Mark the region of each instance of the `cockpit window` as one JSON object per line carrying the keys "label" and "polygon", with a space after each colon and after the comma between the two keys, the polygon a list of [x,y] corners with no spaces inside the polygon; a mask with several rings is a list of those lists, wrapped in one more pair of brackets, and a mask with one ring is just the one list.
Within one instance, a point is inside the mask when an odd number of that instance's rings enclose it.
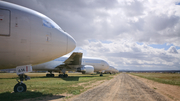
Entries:
{"label": "cockpit window", "polygon": [[42,22],[43,22],[43,26],[50,28],[55,28],[59,30],[63,31],[53,20],[49,19],[43,19]]}

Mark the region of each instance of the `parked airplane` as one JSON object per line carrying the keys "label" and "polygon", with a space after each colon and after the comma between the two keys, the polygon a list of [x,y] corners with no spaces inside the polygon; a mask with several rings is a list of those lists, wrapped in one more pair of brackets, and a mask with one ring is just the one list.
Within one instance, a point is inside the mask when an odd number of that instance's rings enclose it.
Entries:
{"label": "parked airplane", "polygon": [[110,74],[114,73],[114,74],[119,72],[117,69],[112,66],[109,66],[109,68],[105,70],[104,74],[105,73],[110,73]]}
{"label": "parked airplane", "polygon": [[109,68],[104,71],[104,73],[107,73],[112,74],[112,67],[110,65]]}
{"label": "parked airplane", "polygon": [[76,47],[76,43],[74,39],[67,33],[62,30],[55,22],[46,16],[38,12],[31,9],[14,4],[2,1],[0,1],[0,69],[5,69],[12,68],[16,67],[16,71],[19,76],[20,80],[20,83],[17,79],[18,83],[15,85],[14,90],[15,92],[19,92],[26,91],[26,85],[21,81],[26,80],[29,78],[23,73],[31,72],[32,70],[32,65],[36,65],[42,63],[53,60],[70,52]]}
{"label": "parked airplane", "polygon": [[62,72],[64,74],[59,74],[59,77],[67,77],[66,71],[73,71],[82,72],[84,74],[90,74],[96,72],[101,72],[100,76],[104,76],[102,75],[102,71],[107,69],[108,67],[109,69],[109,66],[107,62],[101,59],[93,58],[82,58],[82,53],[74,52],[74,54],[73,52],[69,58],[67,57],[61,57],[51,61],[44,63],[36,65],[32,67],[34,69],[32,70],[49,71],[50,73],[51,74],[46,74],[47,77],[54,77],[54,74],[52,74],[52,71],[58,72]]}
{"label": "parked airplane", "polygon": [[112,66],[111,67],[113,68],[112,73],[115,74],[119,72],[119,70]]}

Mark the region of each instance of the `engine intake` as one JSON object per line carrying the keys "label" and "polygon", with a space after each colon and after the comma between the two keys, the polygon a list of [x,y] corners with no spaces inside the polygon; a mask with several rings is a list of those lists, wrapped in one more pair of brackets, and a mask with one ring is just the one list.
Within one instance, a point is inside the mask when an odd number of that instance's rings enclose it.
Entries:
{"label": "engine intake", "polygon": [[85,65],[85,66],[78,68],[77,67],[77,72],[82,72],[82,74],[90,74],[94,73],[94,67],[90,65]]}

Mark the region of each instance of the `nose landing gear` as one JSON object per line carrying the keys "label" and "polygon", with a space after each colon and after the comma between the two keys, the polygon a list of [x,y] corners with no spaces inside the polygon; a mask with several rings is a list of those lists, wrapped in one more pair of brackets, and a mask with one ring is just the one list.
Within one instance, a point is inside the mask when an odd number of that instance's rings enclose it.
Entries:
{"label": "nose landing gear", "polygon": [[25,73],[32,72],[32,66],[30,65],[26,65],[22,66],[17,66],[16,68],[16,72],[19,77],[19,79],[16,79],[18,83],[14,86],[14,92],[25,92],[27,88],[26,86],[23,82],[24,80],[27,81],[25,80],[30,80],[30,77],[24,74]]}
{"label": "nose landing gear", "polygon": [[20,80],[20,81],[17,79],[16,79],[18,83],[14,86],[14,92],[25,92],[27,88],[25,84],[24,85],[23,80],[30,80],[30,77],[24,74],[20,74],[18,75]]}

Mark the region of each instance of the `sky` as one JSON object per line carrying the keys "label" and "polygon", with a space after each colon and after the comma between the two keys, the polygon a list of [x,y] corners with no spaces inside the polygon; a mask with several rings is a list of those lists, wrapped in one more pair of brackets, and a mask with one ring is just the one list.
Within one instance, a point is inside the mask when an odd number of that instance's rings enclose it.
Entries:
{"label": "sky", "polygon": [[61,28],[72,36],[77,41],[77,46],[74,52],[82,52],[83,56],[90,57],[96,57],[101,58],[107,61],[109,65],[121,70],[180,70],[180,1],[176,0],[3,0],[10,2],[30,8],[44,14],[56,22]]}

